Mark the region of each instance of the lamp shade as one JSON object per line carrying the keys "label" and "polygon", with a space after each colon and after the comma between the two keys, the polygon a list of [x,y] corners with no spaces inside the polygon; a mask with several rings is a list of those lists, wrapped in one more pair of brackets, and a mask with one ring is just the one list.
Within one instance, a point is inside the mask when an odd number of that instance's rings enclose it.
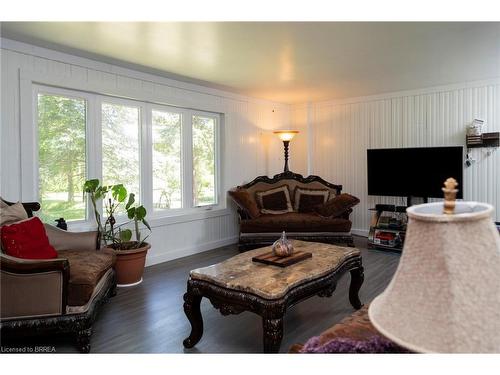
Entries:
{"label": "lamp shade", "polygon": [[295,135],[299,133],[299,131],[295,130],[277,130],[279,131],[274,131],[273,133],[278,135],[279,138],[283,141],[289,141],[293,139]]}
{"label": "lamp shade", "polygon": [[372,323],[383,335],[400,345],[417,352],[464,353],[483,353],[500,352],[500,237],[492,221],[493,206],[487,204],[471,202],[456,202],[455,213],[450,215],[443,214],[443,202],[412,206],[406,210],[409,218],[404,248],[397,271],[386,290],[373,300],[369,308],[369,316]]}

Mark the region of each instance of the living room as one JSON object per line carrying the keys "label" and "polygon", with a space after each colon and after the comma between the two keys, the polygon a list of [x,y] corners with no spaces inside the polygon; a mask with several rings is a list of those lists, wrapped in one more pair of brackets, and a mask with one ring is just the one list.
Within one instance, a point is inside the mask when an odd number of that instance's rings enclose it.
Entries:
{"label": "living room", "polygon": [[145,22],[130,14],[118,19],[76,20],[63,12],[58,22],[12,15],[1,21],[1,178],[0,182],[1,256],[1,354],[28,353],[286,353],[285,359],[307,353],[403,353],[406,359],[410,353],[500,353],[500,272],[500,22],[475,16],[411,21],[404,14],[394,17],[395,22],[350,16],[326,22],[321,16],[262,19],[229,14],[223,23],[218,16],[196,20],[154,18]]}

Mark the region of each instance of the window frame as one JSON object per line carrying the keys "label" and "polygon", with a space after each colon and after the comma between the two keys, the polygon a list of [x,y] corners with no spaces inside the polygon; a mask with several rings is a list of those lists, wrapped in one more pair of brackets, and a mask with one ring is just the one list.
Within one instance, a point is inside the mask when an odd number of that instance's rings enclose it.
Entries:
{"label": "window frame", "polygon": [[[32,95],[33,99],[33,140],[35,145],[33,155],[33,161],[34,165],[33,172],[33,181],[32,183],[34,195],[37,201],[40,201],[40,186],[39,163],[39,145],[38,108],[38,96],[41,94],[64,97],[71,99],[84,99],[86,103],[85,110],[85,178],[90,175],[90,171],[97,172],[92,168],[95,164],[95,160],[96,153],[89,140],[90,136],[94,133],[93,125],[90,119],[91,114],[89,110],[92,97],[86,93],[78,91],[39,85],[33,85]],[[73,220],[67,223],[74,225],[82,224],[89,221],[89,216],[91,205],[87,198],[85,201],[85,219]]]}
{"label": "window frame", "polygon": [[[144,153],[146,148],[147,135],[145,131],[146,124],[145,114],[146,112],[144,103],[138,101],[101,95],[99,95],[97,103],[98,109],[98,118],[96,124],[96,128],[98,128],[99,136],[98,152],[99,162],[97,168],[99,177],[97,177],[102,183],[103,179],[103,165],[102,142],[102,110],[103,104],[107,104],[128,107],[138,108],[139,115],[138,120],[138,140],[139,162],[139,192],[132,192],[139,196],[139,204],[144,204],[145,199],[144,182],[146,178],[146,174],[143,170],[144,165],[146,162]],[[125,214],[116,214],[116,219],[122,222],[125,218]],[[130,194],[132,191],[128,191]]]}
{"label": "window frame", "polygon": [[[150,116],[148,123],[149,148],[151,160],[149,164],[149,173],[150,173],[148,181],[151,187],[150,187],[149,191],[151,191],[150,200],[147,207],[145,206],[148,211],[148,216],[152,216],[161,217],[165,213],[171,212],[176,213],[181,213],[186,207],[186,190],[189,184],[187,184],[185,176],[189,168],[188,164],[186,160],[188,157],[186,154],[185,146],[187,135],[185,127],[185,120],[187,116],[187,110],[182,108],[158,104],[150,104],[147,111]],[[166,209],[160,210],[154,210],[153,203],[153,170],[152,166],[153,158],[153,137],[152,130],[153,126],[152,122],[153,118],[152,111],[175,113],[180,115],[181,125],[181,164],[180,168],[181,174],[181,208]]]}
{"label": "window frame", "polygon": [[[32,129],[21,129],[31,147],[24,147],[29,153],[21,160],[22,168],[23,196],[34,197],[28,199],[39,199],[38,94],[47,94],[79,99],[84,99],[86,103],[86,178],[98,178],[102,182],[102,104],[107,103],[139,108],[139,138],[140,194],[141,202],[147,210],[150,223],[166,223],[183,222],[183,217],[204,218],[203,212],[226,209],[225,202],[222,198],[222,173],[221,134],[222,114],[217,112],[205,111],[136,99],[124,98],[116,96],[89,92],[83,90],[62,88],[40,83],[32,82],[31,98],[32,104]],[[152,128],[152,110],[177,113],[181,114],[181,162],[182,208],[154,210],[153,205]],[[195,207],[192,190],[193,176],[192,154],[193,150],[192,127],[192,118],[196,115],[213,118],[215,122],[215,204]],[[87,198],[85,219],[67,222],[70,229],[90,229],[95,227],[91,204]],[[117,218],[118,222],[127,220],[124,214]],[[33,189],[26,190],[26,184],[31,185]],[[102,215],[102,208],[98,207],[99,211]],[[30,168],[34,173],[29,173]]]}
{"label": "window frame", "polygon": [[220,162],[220,122],[221,117],[220,114],[197,110],[190,110],[190,122],[191,136],[190,138],[191,142],[190,147],[191,157],[191,161],[193,160],[192,155],[193,150],[192,137],[192,117],[195,116],[210,118],[214,119],[214,138],[215,157],[214,164],[215,162],[214,171],[215,175],[214,178],[214,182],[215,202],[212,204],[198,206],[194,206],[194,198],[195,197],[191,196],[191,205],[196,208],[210,210],[218,206],[221,201],[220,190],[221,183]]}

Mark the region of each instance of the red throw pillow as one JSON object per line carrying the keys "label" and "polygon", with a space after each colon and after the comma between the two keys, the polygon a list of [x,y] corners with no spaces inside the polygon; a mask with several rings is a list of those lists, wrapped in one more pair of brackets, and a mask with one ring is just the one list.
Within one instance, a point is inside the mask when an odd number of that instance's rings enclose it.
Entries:
{"label": "red throw pillow", "polygon": [[57,257],[57,252],[49,243],[43,223],[36,217],[35,217],[9,225],[1,226],[1,241],[3,249],[8,255],[19,258],[30,259],[51,259]]}

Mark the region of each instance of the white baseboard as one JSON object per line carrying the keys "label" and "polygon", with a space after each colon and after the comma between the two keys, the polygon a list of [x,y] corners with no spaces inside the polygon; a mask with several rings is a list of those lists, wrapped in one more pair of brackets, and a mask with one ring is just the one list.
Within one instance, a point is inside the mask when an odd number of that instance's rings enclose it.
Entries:
{"label": "white baseboard", "polygon": [[[216,248],[234,244],[238,242],[238,236],[234,236],[225,239],[209,242],[200,245],[192,246],[180,249],[176,249],[168,252],[147,257],[146,262],[146,267],[176,259],[196,254],[215,249]],[[351,232],[354,235],[368,237],[369,230],[363,229],[352,229]]]}
{"label": "white baseboard", "polygon": [[366,237],[368,237],[369,231],[370,230],[364,229],[352,229],[351,232],[354,235]]}
{"label": "white baseboard", "polygon": [[151,256],[148,256],[146,260],[146,267],[176,259],[200,253],[211,250],[216,248],[234,244],[238,242],[238,236],[234,236],[225,239],[203,243],[204,244],[197,245],[179,249],[175,249],[164,253]]}

